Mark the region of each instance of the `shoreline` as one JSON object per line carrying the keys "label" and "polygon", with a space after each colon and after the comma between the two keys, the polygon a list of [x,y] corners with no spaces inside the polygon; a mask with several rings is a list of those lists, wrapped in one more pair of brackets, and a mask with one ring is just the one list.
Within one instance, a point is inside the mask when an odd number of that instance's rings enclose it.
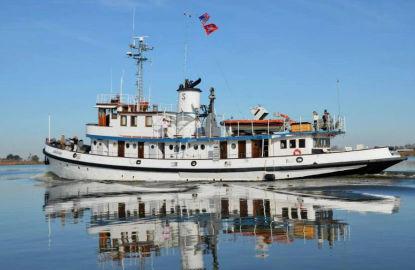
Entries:
{"label": "shoreline", "polygon": [[39,165],[43,164],[43,162],[25,161],[17,161],[4,160],[0,161],[0,166],[9,166],[26,165]]}

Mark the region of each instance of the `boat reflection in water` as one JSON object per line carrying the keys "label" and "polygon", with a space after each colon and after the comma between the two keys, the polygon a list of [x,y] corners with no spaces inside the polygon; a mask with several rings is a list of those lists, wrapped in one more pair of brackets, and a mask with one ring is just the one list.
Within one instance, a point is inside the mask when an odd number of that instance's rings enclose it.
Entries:
{"label": "boat reflection in water", "polygon": [[90,220],[87,224],[88,235],[99,235],[98,250],[100,262],[120,261],[123,265],[126,259],[136,262],[142,262],[155,256],[171,255],[180,256],[183,269],[205,269],[204,255],[210,256],[214,268],[218,268],[218,243],[223,240],[242,241],[247,238],[255,239],[255,242],[248,241],[257,257],[264,258],[268,256],[268,249],[274,243],[291,243],[297,239],[315,241],[316,247],[333,246],[336,241],[348,239],[349,225],[343,221],[336,219],[334,209],[391,214],[399,208],[399,199],[394,197],[362,194],[342,197],[297,193],[291,190],[269,190],[264,186],[247,185],[234,183],[230,184],[201,184],[189,186],[184,185],[160,188],[131,186],[124,184],[115,184],[88,182],[77,182],[49,187],[45,195],[45,213],[48,219],[60,219],[63,223],[71,219],[75,222],[84,217],[85,210],[90,212]]}

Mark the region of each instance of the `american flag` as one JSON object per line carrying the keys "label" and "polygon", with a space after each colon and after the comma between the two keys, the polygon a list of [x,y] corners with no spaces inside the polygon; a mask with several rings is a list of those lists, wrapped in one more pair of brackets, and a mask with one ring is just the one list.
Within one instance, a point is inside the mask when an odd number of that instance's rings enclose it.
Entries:
{"label": "american flag", "polygon": [[203,15],[199,16],[199,20],[201,21],[202,25],[205,25],[209,19],[210,17],[208,13],[204,13]]}

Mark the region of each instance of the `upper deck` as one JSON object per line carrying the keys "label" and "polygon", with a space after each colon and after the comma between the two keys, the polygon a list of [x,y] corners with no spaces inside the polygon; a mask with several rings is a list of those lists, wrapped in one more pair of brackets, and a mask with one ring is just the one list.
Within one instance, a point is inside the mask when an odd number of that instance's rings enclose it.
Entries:
{"label": "upper deck", "polygon": [[[98,111],[98,123],[91,123],[86,125],[86,135],[91,138],[100,139],[120,140],[125,139],[133,141],[165,142],[174,141],[207,141],[240,140],[264,138],[311,136],[316,137],[331,137],[345,133],[345,117],[330,117],[325,121],[319,119],[312,124],[308,121],[298,121],[285,117],[269,119],[242,119],[238,120],[232,119],[220,122],[220,131],[213,136],[208,136],[207,127],[202,125],[198,115],[193,113],[173,111],[173,105],[166,105],[152,104],[146,101],[138,101],[135,96],[114,94],[100,94],[97,98],[96,107]],[[180,132],[180,125],[195,126],[194,132],[189,136],[183,136]]]}

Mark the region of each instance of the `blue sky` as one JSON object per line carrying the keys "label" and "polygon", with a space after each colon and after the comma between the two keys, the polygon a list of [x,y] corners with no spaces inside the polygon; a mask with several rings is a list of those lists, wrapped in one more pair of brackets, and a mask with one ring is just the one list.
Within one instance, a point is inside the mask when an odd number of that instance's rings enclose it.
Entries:
{"label": "blue sky", "polygon": [[[415,143],[414,107],[415,65],[415,1],[386,1],[296,0],[284,1],[154,0],[18,1],[2,0],[0,6],[0,104],[4,113],[0,120],[0,157],[12,152],[24,155],[41,152],[43,140],[47,135],[47,114],[52,114],[52,135],[84,135],[84,123],[96,121],[96,112],[93,107],[97,94],[110,91],[110,75],[112,69],[114,90],[118,90],[121,73],[125,69],[124,92],[134,94],[134,64],[125,56],[132,32],[132,13],[136,7],[136,34],[150,35],[148,42],[156,48],[150,54],[153,63],[146,65],[145,82],[146,94],[150,86],[152,101],[163,103],[175,103],[177,86],[183,78],[183,50],[185,38],[185,11],[194,15],[188,24],[188,74],[192,78],[202,77],[203,101],[207,102],[207,89],[213,85],[217,90],[217,110],[226,116],[247,117],[251,106],[261,104],[272,112],[283,112],[295,117],[310,117],[313,110],[322,111],[326,109],[337,115],[336,79],[340,80],[341,111],[347,118],[348,134],[337,141],[338,145],[352,145],[358,143],[376,145]],[[204,34],[196,17],[207,11],[220,29],[208,37]]]}

